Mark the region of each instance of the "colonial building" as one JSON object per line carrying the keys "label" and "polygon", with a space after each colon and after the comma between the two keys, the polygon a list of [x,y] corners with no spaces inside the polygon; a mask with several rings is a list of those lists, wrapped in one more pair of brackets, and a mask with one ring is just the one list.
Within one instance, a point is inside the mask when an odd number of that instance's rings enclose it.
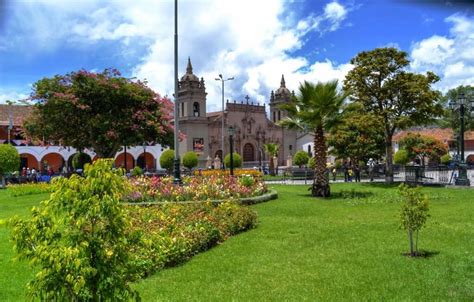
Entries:
{"label": "colonial building", "polygon": [[[280,147],[278,165],[286,165],[286,159],[293,154],[297,148],[297,132],[284,129],[275,123],[286,117],[286,112],[279,109],[279,105],[289,101],[292,94],[285,84],[283,75],[280,86],[276,91],[272,91],[269,100],[271,121],[267,116],[265,104],[261,105],[250,101],[249,95],[243,100],[227,100],[224,112],[206,112],[206,89],[203,77],[199,79],[193,72],[191,61],[189,58],[186,71],[179,81],[178,99],[179,105],[179,129],[187,136],[180,144],[180,155],[192,150],[198,154],[202,166],[211,159],[224,156],[229,153],[229,137],[227,129],[232,126],[235,131],[234,136],[234,152],[240,153],[245,166],[258,166],[268,159],[262,148],[267,143],[277,143]],[[222,122],[224,118],[224,150],[222,150]]]}
{"label": "colonial building", "polygon": [[[38,171],[46,171],[49,167],[56,173],[61,172],[63,168],[70,169],[73,156],[77,151],[73,148],[65,146],[55,146],[43,144],[34,144],[25,138],[22,127],[24,121],[31,113],[32,107],[23,105],[8,105],[0,104],[0,144],[9,143],[15,146],[19,153],[21,158],[21,163],[19,168],[33,168]],[[163,150],[160,145],[144,145],[140,146],[127,148],[126,153],[124,148],[115,155],[115,165],[125,167],[129,170],[137,165],[145,169],[154,170],[159,168],[159,158]],[[93,160],[96,155],[92,150],[84,150]]]}

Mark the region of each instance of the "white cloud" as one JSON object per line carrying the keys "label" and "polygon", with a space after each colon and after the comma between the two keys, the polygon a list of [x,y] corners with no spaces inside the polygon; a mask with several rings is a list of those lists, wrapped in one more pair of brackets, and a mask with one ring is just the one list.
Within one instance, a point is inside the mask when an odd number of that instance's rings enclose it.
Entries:
{"label": "white cloud", "polygon": [[457,14],[453,14],[444,20],[451,25],[449,36],[443,36],[435,35],[420,41],[413,44],[411,53],[412,63],[411,65],[412,69],[418,72],[425,72],[430,70],[438,74],[442,80],[435,85],[439,90],[446,91],[459,85],[474,85],[474,18]]}
{"label": "white cloud", "polygon": [[0,90],[0,104],[3,104],[7,102],[7,101],[11,101],[16,102],[16,101],[25,99],[29,96],[27,95],[22,93],[18,93],[14,91],[4,91]]}
{"label": "white cloud", "polygon": [[[335,1],[327,3],[319,14],[313,14],[302,20],[282,19],[288,4],[281,0],[257,1],[253,0],[225,1],[202,0],[198,1],[179,1],[179,77],[184,73],[187,57],[191,56],[195,75],[205,78],[208,95],[208,110],[220,109],[221,96],[220,85],[214,78],[221,73],[227,77],[234,76],[236,80],[226,83],[226,98],[241,98],[248,93],[252,101],[268,101],[270,90],[279,88],[281,74],[285,74],[288,88],[296,90],[302,80],[329,80],[335,78],[341,79],[349,69],[349,64],[336,65],[330,61],[312,62],[301,56],[293,56],[290,52],[301,49],[308,33],[323,34],[337,30],[346,19],[350,9]],[[171,96],[173,92],[173,35],[174,7],[172,1],[139,0],[98,2],[92,1],[42,1],[20,3],[17,20],[30,20],[24,24],[18,21],[13,27],[27,33],[31,43],[37,46],[36,51],[53,48],[64,43],[68,43],[93,50],[95,44],[105,41],[120,41],[122,46],[118,51],[124,55],[137,53],[132,49],[146,47],[146,51],[132,71],[132,76],[148,80],[151,87],[162,94]],[[7,42],[0,39],[0,47]],[[26,41],[15,41],[24,45]]]}

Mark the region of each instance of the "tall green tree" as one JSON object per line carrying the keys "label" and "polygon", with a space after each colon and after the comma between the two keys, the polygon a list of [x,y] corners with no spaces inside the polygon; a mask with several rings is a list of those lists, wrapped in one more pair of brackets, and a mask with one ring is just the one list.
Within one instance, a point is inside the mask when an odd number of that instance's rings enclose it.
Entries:
{"label": "tall green tree", "polygon": [[275,168],[273,158],[278,156],[279,146],[278,144],[274,143],[266,143],[268,144],[264,144],[264,149],[267,154],[268,154],[269,158],[269,165],[270,173],[271,175],[275,175]]}
{"label": "tall green tree", "polygon": [[306,81],[300,85],[298,95],[292,99],[289,103],[284,104],[280,107],[288,112],[288,117],[278,124],[290,129],[300,130],[311,133],[314,137],[314,155],[316,163],[315,168],[315,178],[312,187],[312,196],[330,197],[330,190],[329,181],[326,175],[327,147],[325,137],[325,133],[334,128],[340,120],[340,113],[342,104],[348,95],[344,92],[338,92],[338,80],[325,83],[319,82],[315,84]]}
{"label": "tall green tree", "polygon": [[[442,117],[438,121],[438,125],[444,128],[452,128],[455,132],[459,131],[460,125],[460,114],[459,110],[453,110],[449,106],[451,102],[457,102],[460,96],[463,95],[467,100],[474,101],[474,86],[465,86],[461,85],[457,87],[452,89],[451,89],[442,97],[442,101],[444,106],[444,113]],[[466,108],[464,117],[465,125],[465,130],[474,130],[474,117],[472,116],[470,111]]]}
{"label": "tall green tree", "polygon": [[0,176],[1,180],[0,184],[0,188],[5,188],[5,175],[12,172],[19,170],[20,166],[20,156],[16,148],[9,144],[0,144]]}
{"label": "tall green tree", "polygon": [[74,147],[79,150],[87,148],[94,150],[99,157],[112,157],[123,146],[130,146],[141,145],[144,141],[170,145],[173,138],[173,128],[171,124],[172,103],[167,98],[163,98],[146,86],[146,83],[121,77],[119,71],[107,69],[100,73],[94,73],[83,70],[40,80],[33,84],[32,100],[36,101],[32,115],[25,121],[25,130],[30,137],[50,143]]}
{"label": "tall green tree", "polygon": [[328,138],[328,144],[331,148],[331,153],[338,158],[351,158],[352,162],[357,162],[362,161],[366,162],[371,158],[378,160],[382,158],[385,151],[384,142],[384,136],[383,129],[380,118],[371,113],[366,113],[360,103],[351,103],[346,105],[343,111],[340,123],[330,131]]}
{"label": "tall green tree", "polygon": [[419,158],[422,164],[423,166],[426,158],[433,162],[439,163],[442,156],[448,153],[448,148],[446,144],[435,138],[417,133],[409,133],[399,141],[400,147],[407,151],[408,158],[412,160]]}
{"label": "tall green tree", "polygon": [[344,89],[351,92],[351,99],[362,104],[367,113],[371,113],[381,118],[385,141],[386,181],[393,182],[393,157],[392,140],[394,133],[397,129],[405,129],[412,126],[430,123],[437,117],[442,115],[443,111],[440,93],[432,89],[431,85],[438,81],[439,77],[430,71],[425,75],[408,72],[407,68],[409,64],[407,53],[393,48],[378,48],[371,51],[365,51],[360,53],[350,61],[355,67],[347,74],[344,84]]}

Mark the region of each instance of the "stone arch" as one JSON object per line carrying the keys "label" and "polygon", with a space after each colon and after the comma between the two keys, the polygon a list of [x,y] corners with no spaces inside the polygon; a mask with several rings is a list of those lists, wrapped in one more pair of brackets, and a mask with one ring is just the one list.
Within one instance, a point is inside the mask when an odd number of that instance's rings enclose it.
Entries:
{"label": "stone arch", "polygon": [[250,143],[246,143],[243,147],[242,158],[243,158],[243,162],[250,162],[255,161],[255,149],[254,145]]}
{"label": "stone arch", "polygon": [[150,153],[148,152],[144,152],[140,154],[137,159],[137,166],[141,167],[143,169],[150,170],[150,169],[154,170],[155,166],[155,157]]}
{"label": "stone arch", "polygon": [[193,105],[193,117],[199,117],[200,115],[200,106],[199,102],[194,102]]}
{"label": "stone arch", "polygon": [[38,171],[39,167],[38,161],[34,155],[25,152],[20,154],[20,161],[21,161],[20,165],[20,169],[24,167],[30,168],[31,169],[33,168]]}
{"label": "stone arch", "polygon": [[[115,163],[114,161],[116,167],[125,167],[125,156],[123,151],[122,153],[118,154],[115,159]],[[128,171],[132,169],[135,165],[133,156],[128,151],[126,154],[127,163],[126,170]]]}
{"label": "stone arch", "polygon": [[53,152],[49,153],[48,153],[43,156],[40,162],[40,170],[46,172],[48,168],[51,168],[56,174],[56,172],[60,172],[65,163],[65,161],[63,157],[60,153]]}
{"label": "stone arch", "polygon": [[[79,153],[80,152],[76,152],[76,153],[71,154],[68,159],[67,162],[67,167],[72,170],[73,168],[72,161],[75,155]],[[84,154],[88,155],[91,160],[92,163],[92,156],[89,156],[91,155],[84,152]]]}

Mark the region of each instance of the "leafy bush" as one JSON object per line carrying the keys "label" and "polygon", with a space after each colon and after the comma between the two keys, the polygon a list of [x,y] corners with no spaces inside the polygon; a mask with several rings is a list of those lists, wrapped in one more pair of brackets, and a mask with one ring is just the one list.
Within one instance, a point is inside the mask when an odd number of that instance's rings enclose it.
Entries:
{"label": "leafy bush", "polygon": [[[420,229],[424,226],[429,215],[428,213],[429,209],[429,203],[428,196],[421,193],[419,187],[412,188],[403,184],[399,188],[399,192],[403,199],[400,214],[401,227],[408,232],[409,243],[410,247],[410,256],[419,256],[418,247],[418,234]],[[413,234],[416,237],[414,242]]]}
{"label": "leafy bush", "polygon": [[136,166],[132,169],[131,174],[131,176],[136,177],[143,175],[143,171],[141,167],[137,166]]}
{"label": "leafy bush", "polygon": [[[242,162],[241,157],[239,154],[234,152],[233,155],[233,166],[234,168],[238,168],[242,166]],[[229,168],[230,166],[230,154],[227,154],[224,158],[224,163],[226,168]]]}
{"label": "leafy bush", "polygon": [[85,165],[91,163],[91,158],[88,154],[80,152],[81,153],[76,153],[73,157],[72,161],[72,165],[75,170],[79,169],[83,170]]}
{"label": "leafy bush", "polygon": [[4,176],[8,173],[10,173],[14,171],[18,171],[20,167],[20,157],[16,148],[9,144],[0,144],[0,168],[1,188],[5,188],[5,181]]}
{"label": "leafy bush", "polygon": [[447,165],[451,162],[452,158],[450,154],[448,153],[446,154],[442,156],[441,156],[440,160],[441,164],[446,165]]}
{"label": "leafy bush", "polygon": [[243,175],[239,178],[239,182],[241,185],[246,187],[249,188],[253,186],[255,181],[253,176],[247,175]]}
{"label": "leafy bush", "polygon": [[140,244],[133,247],[133,266],[138,268],[141,276],[145,276],[161,268],[175,265],[184,262],[198,252],[206,250],[233,235],[256,226],[257,214],[247,207],[240,206],[231,202],[225,202],[216,207],[209,203],[175,204],[165,204],[160,206],[146,207],[129,207],[128,211],[132,219],[132,229],[143,234],[143,239]]}
{"label": "leafy bush", "polygon": [[296,153],[293,158],[294,164],[300,167],[307,164],[309,159],[308,153],[302,150],[301,150],[297,152]]}
{"label": "leafy bush", "polygon": [[13,227],[12,236],[14,247],[20,258],[27,259],[40,270],[28,285],[29,294],[35,299],[45,300],[92,301],[126,301],[139,296],[127,283],[135,279],[134,269],[130,267],[131,248],[137,238],[130,230],[130,221],[121,201],[126,185],[120,170],[112,170],[112,160],[101,159],[85,167],[85,178],[75,174],[68,179],[60,177],[53,180],[54,193],[48,200],[41,202],[39,207],[33,207],[31,219],[12,218],[8,223]]}
{"label": "leafy bush", "polygon": [[192,151],[191,151],[184,153],[182,160],[184,168],[185,167],[191,170],[193,168],[197,166],[198,164],[198,157],[196,153]]}
{"label": "leafy bush", "polygon": [[309,157],[308,164],[308,168],[312,169],[313,170],[315,169],[316,165],[316,159],[315,157],[311,157],[310,159]]}
{"label": "leafy bush", "polygon": [[163,152],[160,157],[160,162],[161,168],[166,169],[169,173],[171,172],[173,168],[175,151],[171,149],[170,149]]}
{"label": "leafy bush", "polygon": [[407,151],[403,149],[399,149],[394,155],[394,163],[397,164],[402,165],[406,165],[410,160]]}
{"label": "leafy bush", "polygon": [[30,195],[46,193],[50,193],[53,192],[53,187],[50,183],[40,182],[42,183],[38,183],[16,184],[11,184],[7,186],[7,192],[8,192],[10,196],[14,197]]}

